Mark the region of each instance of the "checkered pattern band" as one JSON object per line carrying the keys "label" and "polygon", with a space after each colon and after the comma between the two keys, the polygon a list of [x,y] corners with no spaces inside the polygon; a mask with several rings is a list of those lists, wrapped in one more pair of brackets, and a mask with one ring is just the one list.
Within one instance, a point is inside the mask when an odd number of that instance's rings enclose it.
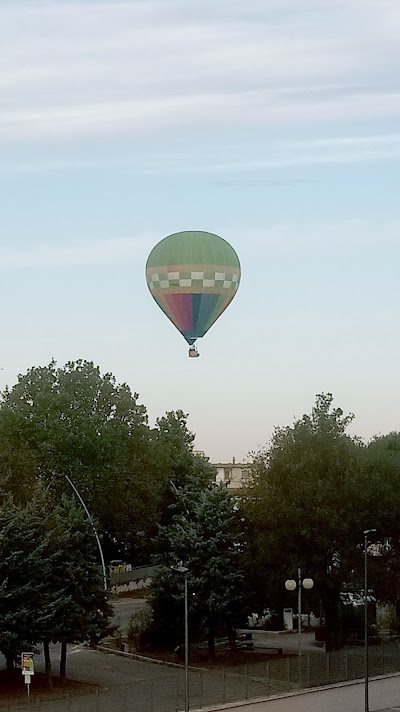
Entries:
{"label": "checkered pattern band", "polygon": [[147,273],[147,281],[150,290],[175,287],[194,288],[210,288],[237,289],[239,282],[239,274],[228,272],[214,272],[202,271],[180,272],[173,271],[169,272],[160,272]]}

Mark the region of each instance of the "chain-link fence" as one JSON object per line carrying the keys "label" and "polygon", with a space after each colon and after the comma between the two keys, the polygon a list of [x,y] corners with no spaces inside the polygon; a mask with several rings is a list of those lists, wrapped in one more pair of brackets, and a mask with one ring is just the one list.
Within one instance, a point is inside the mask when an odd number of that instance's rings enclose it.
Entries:
{"label": "chain-link fence", "polygon": [[[304,653],[300,656],[278,656],[274,658],[266,657],[265,661],[253,660],[250,653],[248,664],[212,670],[202,669],[190,669],[189,678],[190,710],[200,710],[209,706],[269,696],[273,694],[357,679],[363,677],[366,667],[363,647],[332,652]],[[184,709],[184,669],[177,676],[164,676],[151,680],[145,679],[126,684],[97,688],[92,694],[43,697],[32,696],[29,702],[0,702],[0,712],[111,712],[177,712]],[[397,642],[369,648],[369,676],[398,672],[400,668],[400,646]]]}

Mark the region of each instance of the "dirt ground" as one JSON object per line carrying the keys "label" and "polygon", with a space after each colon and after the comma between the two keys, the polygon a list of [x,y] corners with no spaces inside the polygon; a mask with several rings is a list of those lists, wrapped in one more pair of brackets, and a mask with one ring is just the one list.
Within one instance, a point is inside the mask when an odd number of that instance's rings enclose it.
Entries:
{"label": "dirt ground", "polygon": [[[97,686],[71,680],[67,680],[65,684],[61,684],[59,678],[55,677],[53,683],[53,688],[49,689],[45,676],[41,673],[35,673],[34,678],[34,683],[30,687],[30,697],[32,700],[45,697],[50,700],[53,695],[56,699],[62,695],[83,695],[95,690]],[[20,669],[16,669],[11,671],[4,669],[0,671],[0,702],[5,702],[11,700],[24,702],[27,698],[27,689]]]}

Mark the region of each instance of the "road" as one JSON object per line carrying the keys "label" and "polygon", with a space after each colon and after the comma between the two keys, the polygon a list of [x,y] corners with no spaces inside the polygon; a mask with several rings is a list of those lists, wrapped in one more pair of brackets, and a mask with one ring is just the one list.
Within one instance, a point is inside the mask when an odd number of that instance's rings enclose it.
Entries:
{"label": "road", "polygon": [[122,597],[119,599],[112,601],[112,606],[114,611],[114,615],[112,621],[113,624],[118,625],[122,636],[126,636],[131,616],[141,611],[150,609],[147,599],[143,598],[136,598]]}
{"label": "road", "polygon": [[[149,712],[172,712],[177,709],[183,709],[184,695],[184,677],[182,668],[169,667],[91,650],[78,646],[70,646],[68,653],[67,669],[69,678],[99,685],[99,695],[66,700],[41,701],[41,712]],[[364,708],[364,684],[343,684],[332,688],[298,694],[239,705],[236,700],[248,698],[264,698],[274,690],[267,690],[263,681],[237,674],[200,670],[190,672],[191,711],[214,705],[215,710],[254,712],[330,712],[362,712]],[[370,684],[370,711],[400,710],[400,676],[396,675],[384,679],[372,680]],[[59,651],[55,645],[52,649],[53,664],[56,670]],[[37,671],[43,670],[43,661],[39,656],[35,666]]]}
{"label": "road", "polygon": [[[67,673],[69,678],[99,686],[98,694],[74,699],[45,701],[41,701],[40,712],[140,712],[173,712],[184,709],[184,671],[182,667],[171,667],[87,649],[79,646],[71,646],[68,651],[67,664]],[[265,696],[268,692],[265,681],[245,677],[234,673],[227,675],[220,671],[216,672],[207,670],[190,670],[190,710],[221,703],[244,699],[248,696],[253,697]],[[53,645],[51,650],[53,667],[57,669],[59,658],[59,648]],[[41,673],[44,669],[43,657],[39,655],[35,660],[35,670]],[[8,706],[6,712],[14,712],[13,706]],[[4,667],[4,658],[0,665]],[[15,710],[22,711],[18,706]]]}
{"label": "road", "polygon": [[[339,685],[334,688],[289,695],[278,699],[273,699],[241,705],[218,707],[213,710],[219,710],[241,712],[364,712],[364,693],[365,689],[363,683]],[[370,712],[388,712],[394,710],[400,710],[400,675],[370,682]]]}

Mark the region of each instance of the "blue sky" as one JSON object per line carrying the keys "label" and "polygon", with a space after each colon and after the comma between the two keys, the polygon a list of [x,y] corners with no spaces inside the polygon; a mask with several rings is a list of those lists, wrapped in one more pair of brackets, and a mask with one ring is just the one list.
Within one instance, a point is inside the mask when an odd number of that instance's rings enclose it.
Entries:
{"label": "blue sky", "polygon": [[[284,425],[311,409],[317,392],[333,392],[336,404],[357,415],[352,430],[365,438],[399,428],[400,381],[399,377],[400,149],[400,3],[396,0],[203,0],[70,1],[0,0],[0,206],[1,210],[0,277],[2,329],[0,388],[31,366],[86,357],[131,386],[149,410],[150,422],[167,410],[183,408],[197,437],[196,446],[216,461],[239,459],[269,439],[275,425]],[[186,343],[153,302],[145,284],[144,267],[148,251],[168,233],[186,229],[215,231],[232,243],[242,260],[242,282],[234,302],[200,343],[201,359],[188,360]]]}

